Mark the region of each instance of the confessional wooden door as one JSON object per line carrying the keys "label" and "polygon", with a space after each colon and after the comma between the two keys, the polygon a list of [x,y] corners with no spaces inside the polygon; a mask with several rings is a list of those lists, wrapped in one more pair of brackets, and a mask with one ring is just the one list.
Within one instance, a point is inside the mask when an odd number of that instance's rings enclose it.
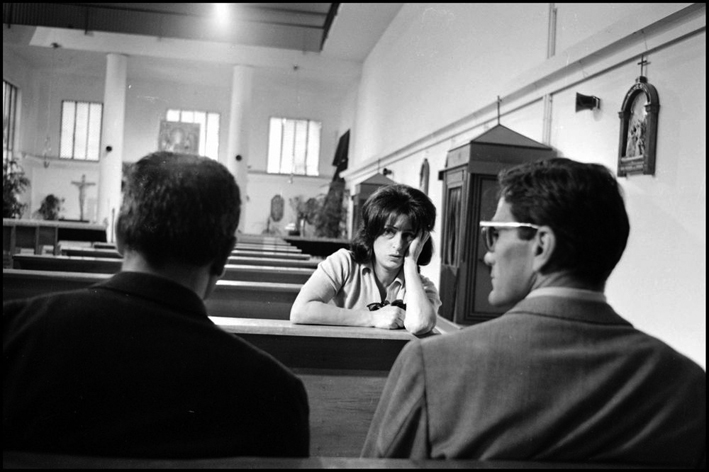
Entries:
{"label": "confessional wooden door", "polygon": [[462,263],[462,247],[464,243],[467,212],[465,208],[467,201],[464,197],[467,193],[468,176],[467,166],[460,166],[445,173],[444,179],[442,231],[443,235],[441,252],[440,295],[443,303],[439,311],[440,315],[449,320],[453,321],[461,315],[460,311],[462,305],[457,298],[461,291],[459,285],[459,275]]}

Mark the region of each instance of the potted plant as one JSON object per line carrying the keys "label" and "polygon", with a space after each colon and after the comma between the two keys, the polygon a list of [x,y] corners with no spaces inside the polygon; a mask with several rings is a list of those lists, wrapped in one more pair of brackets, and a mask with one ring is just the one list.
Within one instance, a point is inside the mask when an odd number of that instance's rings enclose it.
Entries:
{"label": "potted plant", "polygon": [[30,185],[30,181],[26,176],[24,171],[15,158],[11,157],[3,160],[3,218],[20,218],[28,204],[19,203],[19,195]]}
{"label": "potted plant", "polygon": [[60,198],[53,195],[54,194],[48,194],[43,200],[40,207],[36,212],[36,216],[40,217],[45,220],[59,220],[59,215],[62,210],[62,206],[64,202],[64,198]]}

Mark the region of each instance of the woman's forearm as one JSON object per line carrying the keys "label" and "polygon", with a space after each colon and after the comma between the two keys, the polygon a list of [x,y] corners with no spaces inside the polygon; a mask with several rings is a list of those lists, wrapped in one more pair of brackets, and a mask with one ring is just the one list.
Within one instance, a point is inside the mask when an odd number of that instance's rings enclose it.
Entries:
{"label": "woman's forearm", "polygon": [[436,321],[436,314],[433,306],[429,300],[418,272],[418,268],[415,263],[406,260],[404,269],[404,273],[406,281],[407,301],[406,315],[404,325],[407,330],[414,334],[424,334],[430,331],[435,327]]}

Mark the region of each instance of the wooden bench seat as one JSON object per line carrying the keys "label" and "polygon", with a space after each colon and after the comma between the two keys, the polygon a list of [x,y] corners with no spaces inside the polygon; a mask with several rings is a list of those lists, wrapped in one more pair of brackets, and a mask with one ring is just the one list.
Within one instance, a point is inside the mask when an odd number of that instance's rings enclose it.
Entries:
{"label": "wooden bench seat", "polygon": [[[288,320],[290,315],[290,309],[302,284],[292,284],[219,280],[212,294],[205,302],[209,315],[224,317],[243,317]],[[26,298],[42,294],[83,288],[110,278],[111,274],[39,271],[10,269],[3,269],[3,301],[21,298]]]}
{"label": "wooden bench seat", "polygon": [[[91,258],[26,254],[17,254],[13,259],[13,269],[48,271],[78,272],[114,274],[121,270],[122,259],[108,258]],[[226,271],[223,280],[234,280],[260,282],[287,283],[304,284],[315,270],[310,268],[267,266],[260,266],[244,264],[229,264],[225,266]]]}

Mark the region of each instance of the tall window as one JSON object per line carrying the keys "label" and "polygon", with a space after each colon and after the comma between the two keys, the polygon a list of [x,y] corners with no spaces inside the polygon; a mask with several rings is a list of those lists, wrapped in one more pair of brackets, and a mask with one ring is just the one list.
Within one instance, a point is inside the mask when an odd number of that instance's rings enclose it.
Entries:
{"label": "tall window", "polygon": [[220,114],[215,112],[193,111],[169,109],[166,116],[167,121],[171,121],[187,123],[198,123],[200,126],[199,147],[198,154],[204,156],[217,160],[219,155],[219,142]]}
{"label": "tall window", "polygon": [[103,104],[101,103],[62,100],[60,147],[60,158],[69,159],[95,161],[99,161]]}
{"label": "tall window", "polygon": [[318,168],[319,162],[320,138],[322,123],[317,121],[292,119],[272,117],[270,123],[268,160],[267,173],[275,173],[305,175],[316,176],[320,174]]}
{"label": "tall window", "polygon": [[15,141],[17,98],[18,92],[18,88],[3,79],[3,159],[4,161],[13,155]]}

